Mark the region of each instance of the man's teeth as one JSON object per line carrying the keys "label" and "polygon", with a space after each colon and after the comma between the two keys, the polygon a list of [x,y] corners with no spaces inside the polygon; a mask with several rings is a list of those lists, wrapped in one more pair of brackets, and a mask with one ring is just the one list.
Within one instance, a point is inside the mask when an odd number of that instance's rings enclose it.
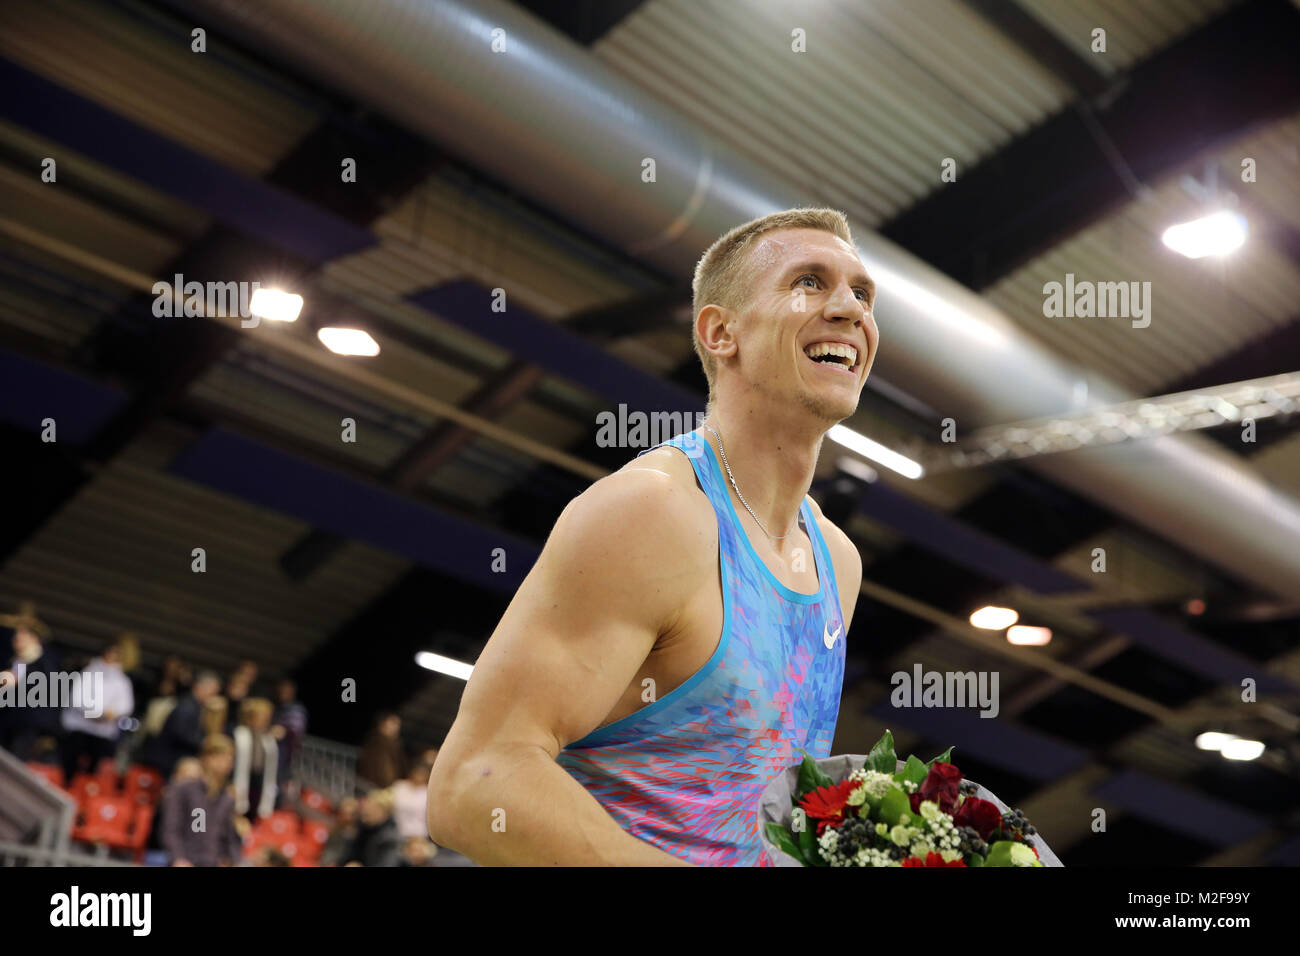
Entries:
{"label": "man's teeth", "polygon": [[805,350],[805,354],[812,359],[817,360],[826,356],[834,356],[847,360],[841,364],[851,368],[856,366],[858,353],[857,349],[848,345],[833,343],[817,343],[809,346]]}

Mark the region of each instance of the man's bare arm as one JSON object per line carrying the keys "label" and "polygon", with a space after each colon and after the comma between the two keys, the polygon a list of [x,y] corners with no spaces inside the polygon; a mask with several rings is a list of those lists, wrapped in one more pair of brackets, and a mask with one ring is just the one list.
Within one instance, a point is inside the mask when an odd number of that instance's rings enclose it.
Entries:
{"label": "man's bare arm", "polygon": [[658,636],[672,628],[689,592],[699,583],[702,534],[681,489],[663,472],[634,468],[603,478],[570,504],[557,522],[539,560],[524,581],[477,662],[454,723],[437,758],[429,783],[428,822],[432,838],[483,864],[548,865],[686,865],[684,861],[629,835],[555,759],[562,747],[596,729],[614,707],[652,649]]}

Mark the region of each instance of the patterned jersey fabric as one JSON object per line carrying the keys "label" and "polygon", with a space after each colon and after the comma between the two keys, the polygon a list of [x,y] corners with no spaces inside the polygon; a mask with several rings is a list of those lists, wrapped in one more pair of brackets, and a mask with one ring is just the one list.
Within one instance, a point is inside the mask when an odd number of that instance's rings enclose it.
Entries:
{"label": "patterned jersey fabric", "polygon": [[771,865],[762,850],[757,820],[758,801],[767,782],[802,759],[801,749],[819,759],[829,755],[841,697],[845,647],[841,607],[828,550],[805,499],[799,511],[812,543],[820,590],[808,595],[783,586],[758,556],[738,520],[725,479],[710,445],[698,430],[664,442],[686,453],[717,517],[724,618],[720,642],[712,657],[685,683],[636,712],[599,729],[563,749],[556,760],[590,792],[625,830],[662,850],[700,865]]}

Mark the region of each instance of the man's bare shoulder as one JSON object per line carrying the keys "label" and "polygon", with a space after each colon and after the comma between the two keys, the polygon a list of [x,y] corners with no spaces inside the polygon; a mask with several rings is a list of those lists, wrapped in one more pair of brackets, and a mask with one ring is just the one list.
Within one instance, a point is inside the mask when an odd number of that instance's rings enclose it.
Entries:
{"label": "man's bare shoulder", "polygon": [[696,484],[691,464],[682,453],[671,448],[658,448],[631,460],[618,470],[598,480],[569,504],[556,527],[602,529],[603,533],[617,537],[631,535],[646,539],[648,544],[670,548],[716,548],[716,521],[709,501]]}

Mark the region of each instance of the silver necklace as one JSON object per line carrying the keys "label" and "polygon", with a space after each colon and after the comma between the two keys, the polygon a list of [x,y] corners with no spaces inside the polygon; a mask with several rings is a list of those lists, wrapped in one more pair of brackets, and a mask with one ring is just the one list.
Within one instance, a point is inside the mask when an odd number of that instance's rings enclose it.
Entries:
{"label": "silver necklace", "polygon": [[753,510],[748,504],[739,489],[728,463],[720,434],[705,423],[704,428],[709,430],[718,440],[720,454],[729,479],[739,499],[760,529],[771,539],[780,540],[788,537],[794,530],[793,526],[785,535],[776,536],[767,531]]}

